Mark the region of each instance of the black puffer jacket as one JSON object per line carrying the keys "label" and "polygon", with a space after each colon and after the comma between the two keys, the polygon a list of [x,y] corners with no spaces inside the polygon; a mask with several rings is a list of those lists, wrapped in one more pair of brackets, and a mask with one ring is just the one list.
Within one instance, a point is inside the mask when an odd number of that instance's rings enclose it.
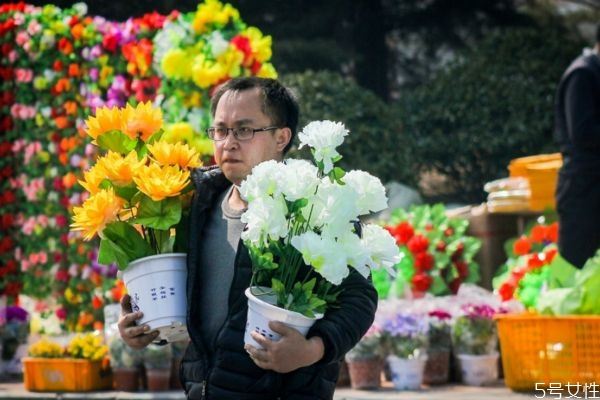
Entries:
{"label": "black puffer jacket", "polygon": [[247,299],[243,292],[249,285],[251,277],[251,263],[248,252],[240,240],[236,257],[234,277],[229,291],[229,301],[227,318],[214,343],[203,343],[201,334],[202,320],[198,313],[197,294],[207,282],[200,282],[198,273],[199,249],[208,212],[220,194],[231,185],[217,167],[195,170],[192,177],[196,187],[190,218],[190,243],[188,255],[188,280],[187,287],[188,307],[187,322],[191,340],[181,365],[180,375],[189,399],[221,399],[250,400],[289,399],[293,400],[310,399],[332,399],[342,357],[361,337],[372,323],[376,309],[377,295],[371,283],[355,271],[344,281],[342,293],[338,296],[341,306],[327,312],[324,318],[316,322],[309,332],[307,337],[320,336],[325,344],[325,356],[316,364],[285,374],[264,370],[256,366],[244,349],[244,333],[247,315]]}

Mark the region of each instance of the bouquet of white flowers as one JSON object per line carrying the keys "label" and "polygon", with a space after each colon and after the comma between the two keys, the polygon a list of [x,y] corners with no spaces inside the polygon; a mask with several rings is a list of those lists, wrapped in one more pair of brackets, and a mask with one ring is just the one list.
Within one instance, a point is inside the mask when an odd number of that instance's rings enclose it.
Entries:
{"label": "bouquet of white flowers", "polygon": [[316,121],[307,125],[299,135],[300,147],[310,147],[317,166],[305,160],[267,161],[256,166],[240,188],[241,195],[248,202],[248,208],[241,218],[248,226],[241,236],[249,251],[253,266],[253,275],[250,293],[270,294],[272,305],[313,318],[324,313],[327,305],[335,301],[338,291],[336,287],[349,275],[351,267],[367,278],[371,269],[387,268],[391,273],[399,258],[399,251],[394,239],[388,231],[377,225],[359,223],[359,217],[387,208],[385,190],[379,179],[363,171],[355,170],[346,173],[334,164],[342,158],[336,150],[349,132],[343,124],[330,121]]}

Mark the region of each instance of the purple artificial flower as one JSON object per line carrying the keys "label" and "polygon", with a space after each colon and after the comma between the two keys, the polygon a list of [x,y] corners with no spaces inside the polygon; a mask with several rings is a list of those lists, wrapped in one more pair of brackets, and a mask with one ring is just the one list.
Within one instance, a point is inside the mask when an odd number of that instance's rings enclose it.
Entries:
{"label": "purple artificial flower", "polygon": [[14,320],[23,322],[27,320],[28,316],[28,312],[22,308],[17,306],[8,306],[6,309],[6,320],[9,322]]}
{"label": "purple artificial flower", "polygon": [[424,319],[417,316],[402,314],[396,314],[391,319],[387,319],[383,324],[383,330],[391,336],[397,336],[411,338],[426,335],[428,330],[428,324]]}
{"label": "purple artificial flower", "polygon": [[91,68],[89,71],[89,75],[92,81],[97,81],[99,77],[99,72],[98,68]]}

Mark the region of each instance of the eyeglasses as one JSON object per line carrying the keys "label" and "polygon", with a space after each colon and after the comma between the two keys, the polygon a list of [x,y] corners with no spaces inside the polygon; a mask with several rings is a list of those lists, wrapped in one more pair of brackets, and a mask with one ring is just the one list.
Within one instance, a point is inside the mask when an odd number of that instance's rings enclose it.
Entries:
{"label": "eyeglasses", "polygon": [[251,140],[256,132],[261,132],[274,130],[280,128],[276,126],[270,126],[272,127],[257,128],[241,127],[237,128],[215,127],[210,127],[205,130],[210,139],[214,141],[220,141],[225,140],[230,130],[236,139],[240,141],[246,141]]}

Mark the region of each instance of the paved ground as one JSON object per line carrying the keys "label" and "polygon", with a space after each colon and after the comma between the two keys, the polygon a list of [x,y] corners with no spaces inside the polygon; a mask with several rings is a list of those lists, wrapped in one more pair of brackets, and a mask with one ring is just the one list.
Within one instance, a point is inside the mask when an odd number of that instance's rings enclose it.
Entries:
{"label": "paved ground", "polygon": [[[525,394],[512,392],[503,385],[502,381],[498,381],[495,385],[487,387],[472,387],[454,384],[428,388],[418,391],[394,391],[389,385],[378,391],[359,391],[346,388],[340,388],[336,390],[334,400],[405,400],[411,399],[448,400],[516,400],[523,399],[535,400],[535,393]],[[146,400],[155,399],[174,400],[185,399],[184,393],[178,391],[149,393],[145,392],[134,393],[109,391],[85,393],[35,393],[26,391],[20,382],[0,383],[0,399],[20,400],[25,399],[46,399],[50,400],[63,399],[75,400],[84,399],[113,400]]]}

